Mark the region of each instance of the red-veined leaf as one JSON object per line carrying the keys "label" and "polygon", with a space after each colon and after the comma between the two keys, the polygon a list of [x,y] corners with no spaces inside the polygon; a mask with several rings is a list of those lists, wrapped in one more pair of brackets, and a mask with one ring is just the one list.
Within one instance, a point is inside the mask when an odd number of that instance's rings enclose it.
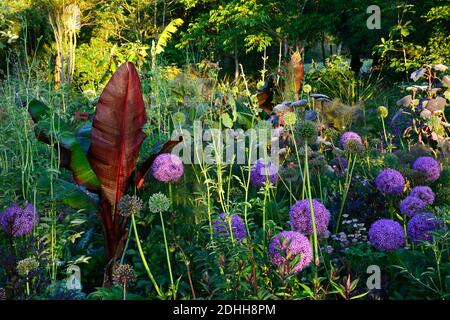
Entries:
{"label": "red-veined leaf", "polygon": [[103,91],[96,107],[96,112],[92,126],[91,137],[91,142],[88,153],[88,158],[93,169],[100,181],[103,194],[112,205],[116,204],[126,190],[129,178],[134,170],[136,161],[145,135],[142,128],[146,122],[146,117],[139,76],[133,64],[128,62],[120,66],[114,74]]}

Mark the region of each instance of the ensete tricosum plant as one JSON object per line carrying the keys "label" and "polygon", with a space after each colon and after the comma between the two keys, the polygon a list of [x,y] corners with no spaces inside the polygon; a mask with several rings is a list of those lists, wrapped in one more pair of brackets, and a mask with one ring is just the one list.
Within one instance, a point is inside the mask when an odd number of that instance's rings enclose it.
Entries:
{"label": "ensete tricosum plant", "polygon": [[[108,83],[101,95],[92,121],[75,131],[69,125],[52,113],[51,109],[41,102],[36,100],[31,101],[28,107],[29,112],[36,124],[36,134],[39,140],[53,145],[59,154],[60,167],[72,170],[74,180],[78,186],[73,193],[77,195],[77,207],[83,207],[83,200],[85,208],[95,208],[102,220],[105,240],[105,254],[108,262],[105,271],[105,283],[109,283],[112,268],[123,252],[128,233],[129,217],[119,215],[117,204],[133,183],[137,189],[141,188],[153,161],[159,153],[166,152],[178,142],[170,141],[164,145],[158,153],[152,155],[137,168],[136,164],[142,144],[146,136],[142,129],[147,120],[139,76],[133,64],[128,62],[120,66]],[[60,130],[50,130],[56,126]]]}

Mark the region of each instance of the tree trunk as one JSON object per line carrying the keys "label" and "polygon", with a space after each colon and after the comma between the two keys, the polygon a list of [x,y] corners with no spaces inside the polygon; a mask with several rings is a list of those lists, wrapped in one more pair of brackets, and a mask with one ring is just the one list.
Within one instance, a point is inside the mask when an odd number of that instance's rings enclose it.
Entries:
{"label": "tree trunk", "polygon": [[237,47],[237,43],[235,42],[234,56],[235,72],[235,80],[236,82],[239,78],[240,72],[239,67],[238,52]]}
{"label": "tree trunk", "polygon": [[321,44],[322,58],[324,65],[325,63],[326,58],[325,45],[325,38],[323,33],[322,35]]}

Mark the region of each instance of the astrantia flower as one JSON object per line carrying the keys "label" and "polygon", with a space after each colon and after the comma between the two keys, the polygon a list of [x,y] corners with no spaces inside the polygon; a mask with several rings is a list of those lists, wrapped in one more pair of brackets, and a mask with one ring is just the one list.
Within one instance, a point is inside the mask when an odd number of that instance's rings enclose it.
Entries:
{"label": "astrantia flower", "polygon": [[438,179],[440,175],[440,165],[438,161],[431,157],[420,157],[414,162],[413,166],[413,169],[419,172],[423,175],[426,182],[432,182]]}
{"label": "astrantia flower", "polygon": [[404,246],[405,242],[405,237],[403,227],[397,222],[393,220],[389,219],[380,219],[372,224],[369,231],[369,243],[377,249],[381,251],[390,251],[395,250]]}
{"label": "astrantia flower", "polygon": [[436,230],[440,223],[435,216],[429,213],[424,212],[416,215],[409,221],[407,225],[407,229],[408,235],[412,242],[418,242],[422,240],[429,241],[432,239],[431,232]]}
{"label": "astrantia flower", "polygon": [[120,286],[124,286],[129,287],[135,284],[136,280],[136,275],[133,269],[133,267],[128,264],[120,264],[115,266],[113,270],[112,281],[114,285]]}
{"label": "astrantia flower", "polygon": [[[298,273],[312,262],[312,250],[310,242],[305,236],[298,232],[292,231],[282,231],[273,238],[269,245],[269,256],[273,264],[277,267],[282,267],[291,273]],[[292,267],[291,262],[298,259],[297,263]],[[298,258],[299,254],[301,258]]]}
{"label": "astrantia flower", "polygon": [[378,115],[382,118],[386,118],[388,115],[388,110],[385,106],[382,106],[378,107]]}
{"label": "astrantia flower", "polygon": [[255,166],[251,169],[250,176],[250,182],[253,186],[258,187],[262,187],[267,180],[274,185],[277,181],[278,177],[277,170],[276,166],[270,163],[266,165],[263,161],[259,160],[255,164]]}
{"label": "astrantia flower", "polygon": [[3,230],[8,236],[13,237],[20,237],[28,234],[32,231],[34,226],[38,224],[39,219],[39,215],[37,211],[32,204],[26,203],[23,208],[15,204],[3,211],[0,215],[0,225]]}
{"label": "astrantia flower", "polygon": [[154,213],[165,212],[169,210],[170,206],[170,201],[167,197],[167,196],[159,192],[152,195],[149,199],[149,208],[152,213]]}
{"label": "astrantia flower", "polygon": [[342,134],[339,141],[342,148],[344,149],[346,144],[347,143],[352,140],[357,142],[357,143],[362,145],[363,143],[362,139],[361,138],[357,133],[350,131],[349,131]]}
{"label": "astrantia flower", "polygon": [[307,84],[306,83],[303,87],[303,92],[308,93],[310,93],[312,89],[311,85]]}
{"label": "astrantia flower", "polygon": [[231,225],[233,239],[238,240],[238,241],[244,239],[247,235],[245,224],[242,218],[238,214],[233,214],[228,217],[225,213],[221,213],[217,219],[213,223],[213,228],[214,236],[222,238],[230,237],[230,227],[229,222]]}
{"label": "astrantia flower", "polygon": [[184,172],[184,169],[182,161],[179,157],[173,154],[168,153],[164,153],[157,156],[153,163],[151,168],[154,177],[159,181],[169,183],[177,182],[182,176]]}
{"label": "astrantia flower", "polygon": [[410,195],[410,196],[406,197],[400,204],[400,209],[401,213],[409,216],[413,216],[417,213],[421,211],[426,205],[421,199],[414,197]]}
{"label": "astrantia flower", "polygon": [[[313,233],[313,228],[310,208],[310,204],[308,199],[307,199],[297,201],[291,208],[290,211],[290,222],[292,230],[299,232],[303,234],[308,235]],[[330,217],[330,214],[326,207],[320,202],[314,199],[312,201],[317,234],[323,234],[327,229]]]}
{"label": "astrantia flower", "polygon": [[426,186],[417,186],[412,189],[410,196],[412,196],[420,199],[427,205],[432,205],[435,199],[435,194],[430,187]]}
{"label": "astrantia flower", "polygon": [[141,211],[143,207],[143,203],[141,199],[135,195],[131,196],[130,195],[126,195],[121,198],[121,199],[118,204],[118,206],[119,214],[125,217],[127,217],[131,215],[131,214],[135,214]]}
{"label": "astrantia flower", "polygon": [[28,276],[29,273],[35,270],[39,267],[39,262],[34,257],[31,257],[18,261],[16,269],[17,269],[18,274],[24,277]]}
{"label": "astrantia flower", "polygon": [[383,170],[377,177],[375,181],[376,186],[379,191],[385,194],[391,194],[398,195],[404,192],[405,185],[405,181],[402,175],[399,171],[392,169],[387,168]]}
{"label": "astrantia flower", "polygon": [[295,112],[288,112],[283,115],[284,121],[287,126],[292,126],[296,123],[297,119]]}

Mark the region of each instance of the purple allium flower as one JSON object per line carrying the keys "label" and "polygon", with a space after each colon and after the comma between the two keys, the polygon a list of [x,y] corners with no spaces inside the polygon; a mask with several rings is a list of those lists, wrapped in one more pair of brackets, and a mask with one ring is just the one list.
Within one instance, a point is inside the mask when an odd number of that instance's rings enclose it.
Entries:
{"label": "purple allium flower", "polygon": [[338,157],[333,158],[330,163],[331,167],[336,171],[339,173],[343,173],[347,168],[348,167],[348,163],[345,158],[341,157],[338,156]]}
{"label": "purple allium flower", "polygon": [[255,164],[255,166],[251,169],[250,176],[250,183],[255,187],[262,187],[267,180],[273,184],[277,183],[278,177],[277,170],[276,166],[270,163],[266,164],[259,159]]}
{"label": "purple allium flower", "polygon": [[386,194],[393,194],[397,195],[402,194],[405,186],[405,181],[402,175],[399,171],[392,169],[388,168],[383,170],[377,177],[375,181],[376,186],[379,191]]}
{"label": "purple allium flower", "polygon": [[440,175],[440,165],[438,161],[431,157],[421,157],[417,158],[413,165],[413,169],[423,174],[426,182],[432,182],[438,179]]}
{"label": "purple allium flower", "polygon": [[399,223],[393,220],[389,219],[380,219],[372,224],[369,230],[369,243],[377,249],[381,251],[391,251],[399,248],[404,246],[405,242],[405,236],[403,228]]}
{"label": "purple allium flower", "polygon": [[363,142],[361,138],[357,133],[350,131],[343,133],[340,138],[340,144],[343,149],[348,141],[353,140],[360,144],[363,144]]}
{"label": "purple allium flower", "polygon": [[417,186],[412,189],[410,196],[412,196],[420,199],[427,205],[432,205],[435,199],[435,194],[430,187],[426,186]]}
{"label": "purple allium flower", "polygon": [[[233,239],[235,239],[239,241],[245,238],[247,235],[245,224],[243,220],[240,216],[236,214],[232,214],[230,217],[230,223],[231,223]],[[221,213],[217,219],[213,223],[213,230],[214,236],[224,238],[230,236],[229,228],[229,224],[226,213]]]}
{"label": "purple allium flower", "polygon": [[[293,204],[290,210],[290,222],[292,230],[299,232],[303,234],[308,235],[313,233],[313,228],[309,200],[305,198],[304,200],[300,200]],[[327,229],[330,217],[330,214],[326,207],[320,202],[314,199],[312,201],[313,208],[317,234],[323,234]]]}
{"label": "purple allium flower", "polygon": [[[298,232],[292,231],[282,231],[273,238],[269,245],[269,256],[273,264],[278,267],[283,267],[292,273],[298,273],[312,262],[312,250],[310,242],[305,236]],[[291,266],[292,261],[296,259],[300,254],[300,258],[295,266]]]}
{"label": "purple allium flower", "polygon": [[16,204],[14,204],[10,207],[4,210],[0,215],[0,226],[8,236],[13,237],[20,237],[28,234],[32,231],[34,226],[38,224],[39,220],[39,215],[37,211],[32,204],[26,202],[24,209]]}
{"label": "purple allium flower", "polygon": [[184,169],[182,161],[179,157],[173,154],[168,153],[164,153],[157,156],[153,163],[151,168],[154,177],[159,181],[169,183],[175,182],[179,180],[182,176],[184,172]]}
{"label": "purple allium flower", "polygon": [[408,235],[412,242],[418,242],[422,240],[429,241],[432,239],[432,235],[430,233],[435,230],[436,230],[440,223],[435,216],[429,213],[424,212],[418,214],[411,218],[407,225],[407,229]]}
{"label": "purple allium flower", "polygon": [[422,210],[426,205],[422,200],[416,197],[414,197],[410,195],[410,196],[406,197],[400,204],[400,211],[401,213],[409,216],[413,216]]}

